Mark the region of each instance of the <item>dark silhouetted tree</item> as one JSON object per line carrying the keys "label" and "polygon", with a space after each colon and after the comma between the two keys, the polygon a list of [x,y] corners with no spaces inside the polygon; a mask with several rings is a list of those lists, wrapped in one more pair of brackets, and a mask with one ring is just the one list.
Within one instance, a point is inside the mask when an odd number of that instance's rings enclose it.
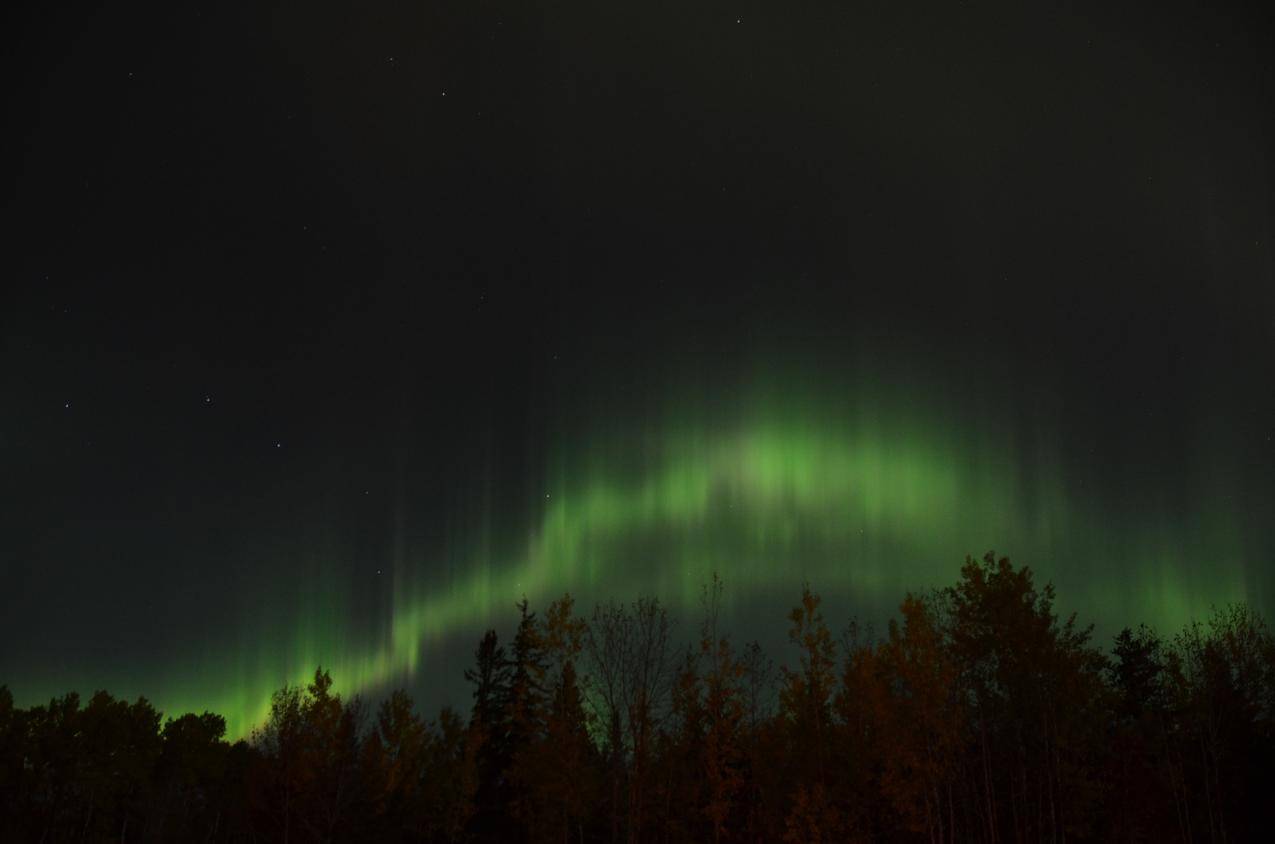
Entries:
{"label": "dark silhouetted tree", "polygon": [[1251,607],[1227,605],[1165,640],[1143,626],[1116,635],[1109,659],[1090,645],[1090,631],[1056,615],[1052,587],[1036,588],[1031,571],[990,555],[966,560],[957,584],[922,597],[908,594],[878,640],[851,624],[840,658],[815,593],[807,586],[788,623],[797,658],[782,672],[777,708],[771,705],[771,663],[755,644],[737,654],[719,618],[722,587],[716,577],[706,589],[700,634],[674,657],[668,615],[655,599],[599,605],[587,624],[568,594],[537,615],[522,601],[509,656],[492,631],[484,635],[467,676],[475,691],[468,720],[445,707],[431,723],[417,713],[405,691],[389,693],[366,726],[360,699],[343,700],[321,667],[304,687],[285,686],[273,695],[268,717],[247,742],[226,743],[224,719],[210,712],[163,717],[142,697],[130,703],[99,690],[85,703],[73,693],[22,709],[0,685],[0,841],[407,842],[772,841],[1248,841],[1269,839],[1275,817],[1275,639]]}
{"label": "dark silhouetted tree", "polygon": [[513,667],[494,630],[488,630],[481,640],[475,654],[475,667],[465,671],[465,678],[474,686],[473,699],[469,728],[477,762],[477,784],[474,812],[469,825],[471,834],[479,841],[507,841],[516,833],[510,810],[510,768],[512,760],[510,713],[512,675]]}
{"label": "dark silhouetted tree", "polygon": [[532,839],[539,841],[583,841],[590,806],[596,802],[598,785],[602,771],[600,758],[591,739],[591,725],[577,668],[583,650],[587,624],[574,614],[574,602],[569,594],[548,607],[541,625],[540,642],[545,662],[544,681],[549,695],[542,738],[534,753],[529,755],[523,770],[532,800],[540,810],[532,831]]}
{"label": "dark silhouetted tree", "polygon": [[157,795],[159,808],[150,833],[159,838],[194,838],[210,832],[214,838],[225,823],[224,809],[217,797],[223,796],[220,787],[226,778],[229,747],[223,740],[226,728],[224,717],[206,712],[201,715],[190,713],[166,721],[161,734],[162,746],[156,768],[157,780],[162,791]]}
{"label": "dark silhouetted tree", "polygon": [[805,585],[800,604],[790,612],[789,640],[798,650],[798,668],[783,667],[780,694],[780,713],[788,729],[791,751],[793,786],[792,811],[787,823],[786,840],[829,841],[840,837],[840,819],[829,787],[833,732],[832,702],[836,687],[836,645],[819,609],[821,598]]}
{"label": "dark silhouetted tree", "polygon": [[1090,646],[1090,629],[1077,627],[1074,615],[1061,623],[1053,610],[1054,592],[1050,584],[1037,592],[1030,568],[1014,568],[1008,559],[988,553],[981,562],[967,557],[959,583],[943,592],[949,604],[949,631],[953,655],[961,667],[960,685],[970,693],[973,760],[962,780],[973,787],[973,805],[979,816],[978,828],[970,831],[992,840],[1054,838],[1089,834],[1102,796],[1098,775],[1104,751],[1104,657]]}

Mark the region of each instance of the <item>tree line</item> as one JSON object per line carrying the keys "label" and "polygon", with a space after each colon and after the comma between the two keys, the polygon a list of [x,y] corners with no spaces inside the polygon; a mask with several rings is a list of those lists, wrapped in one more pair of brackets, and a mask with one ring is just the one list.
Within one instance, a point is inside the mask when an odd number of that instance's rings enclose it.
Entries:
{"label": "tree line", "polygon": [[718,625],[723,586],[716,577],[704,587],[702,619],[693,642],[677,642],[667,609],[655,598],[599,604],[586,617],[567,595],[537,613],[520,602],[513,638],[503,644],[494,630],[482,636],[465,676],[474,691],[468,714],[446,708],[426,720],[402,690],[375,706],[336,694],[329,673],[319,669],[306,687],[286,686],[273,694],[269,718],[248,740],[228,743],[223,717],[209,712],[164,719],[144,697],[129,703],[100,690],[85,703],[74,693],[22,710],[0,686],[0,839],[8,841],[210,841],[633,842],[1066,841],[1254,841],[1268,837],[1275,824],[1275,640],[1250,607],[1228,606],[1166,638],[1145,626],[1124,629],[1107,650],[1094,645],[1091,629],[1055,612],[1052,586],[1037,587],[1031,571],[991,554],[966,560],[955,585],[925,594],[908,594],[881,635],[854,625],[834,634],[809,586],[787,619],[791,657],[778,669],[756,643],[739,646]]}

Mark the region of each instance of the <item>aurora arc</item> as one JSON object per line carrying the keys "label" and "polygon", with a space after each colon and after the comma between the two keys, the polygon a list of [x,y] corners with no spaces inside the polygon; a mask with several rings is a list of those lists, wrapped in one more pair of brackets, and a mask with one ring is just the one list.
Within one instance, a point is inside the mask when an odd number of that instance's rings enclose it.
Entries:
{"label": "aurora arc", "polygon": [[[888,615],[904,593],[949,584],[963,555],[993,547],[1027,563],[1060,588],[1060,608],[1078,608],[1088,620],[1143,621],[1170,628],[1230,600],[1259,600],[1268,593],[1236,526],[1223,511],[1202,507],[1191,522],[1174,521],[1151,499],[1115,502],[1080,493],[1062,469],[1062,455],[1037,446],[1025,461],[1010,431],[994,424],[958,425],[950,408],[900,408],[848,402],[764,402],[738,411],[730,424],[672,423],[654,434],[628,433],[572,453],[559,448],[546,469],[546,494],[527,531],[504,546],[486,537],[448,580],[430,576],[429,567],[406,558],[395,565],[389,617],[376,636],[355,634],[332,583],[317,589],[290,634],[267,633],[244,639],[234,654],[211,654],[196,675],[162,675],[156,703],[168,713],[207,708],[227,716],[229,735],[243,737],[268,714],[270,693],[285,683],[303,684],[319,663],[331,670],[341,692],[375,692],[429,671],[431,648],[505,620],[514,602],[526,595],[534,609],[570,590],[586,612],[591,600],[657,595],[676,612],[694,612],[703,582],[716,570],[728,584],[736,605],[762,605],[779,628],[784,610],[803,580],[863,613]],[[1184,562],[1207,550],[1213,561],[1206,575]],[[1119,559],[1120,572],[1103,569]]]}

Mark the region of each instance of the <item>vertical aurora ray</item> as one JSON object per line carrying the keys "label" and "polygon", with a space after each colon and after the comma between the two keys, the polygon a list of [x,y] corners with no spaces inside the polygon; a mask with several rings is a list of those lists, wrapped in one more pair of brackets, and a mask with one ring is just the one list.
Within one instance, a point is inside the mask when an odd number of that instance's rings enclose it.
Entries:
{"label": "vertical aurora ray", "polygon": [[[328,560],[313,560],[314,578],[288,607],[254,606],[248,614],[275,620],[242,629],[234,647],[197,655],[198,669],[136,678],[137,687],[168,712],[209,709],[226,715],[231,735],[244,736],[268,711],[270,692],[285,683],[304,683],[318,663],[330,668],[340,690],[353,693],[420,681],[444,647],[468,646],[484,626],[506,624],[512,604],[524,595],[537,607],[570,590],[586,608],[595,600],[655,594],[678,612],[695,612],[702,584],[716,570],[734,597],[739,622],[749,608],[762,608],[766,626],[777,629],[801,581],[809,581],[835,606],[878,620],[889,614],[905,592],[950,584],[964,555],[994,548],[1030,566],[1059,587],[1060,605],[1102,625],[1144,621],[1170,629],[1220,603],[1246,599],[1269,611],[1270,583],[1260,564],[1271,540],[1224,507],[1227,471],[1214,472],[1211,488],[1177,499],[1150,488],[1122,497],[1095,486],[1107,474],[1072,468],[1049,420],[1030,418],[1028,442],[1016,420],[959,404],[922,385],[882,386],[861,377],[858,383],[834,387],[773,378],[731,403],[672,402],[673,412],[655,425],[601,420],[593,426],[605,434],[546,450],[542,487],[525,514],[490,513],[489,499],[473,504],[484,509],[477,534],[438,551],[452,561],[414,557],[395,541],[392,587],[380,628],[356,627],[341,572]],[[523,525],[500,536],[490,524]]]}

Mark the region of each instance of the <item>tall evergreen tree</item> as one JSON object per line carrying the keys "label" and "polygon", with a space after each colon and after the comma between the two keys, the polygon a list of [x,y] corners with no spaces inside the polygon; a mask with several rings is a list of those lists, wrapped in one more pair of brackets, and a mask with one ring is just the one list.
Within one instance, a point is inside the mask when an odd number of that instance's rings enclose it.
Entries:
{"label": "tall evergreen tree", "polygon": [[475,811],[469,825],[472,835],[479,841],[507,841],[514,833],[514,825],[509,813],[510,793],[509,775],[512,758],[510,712],[513,667],[494,630],[488,630],[483,636],[475,653],[476,667],[466,670],[465,677],[474,687],[469,730],[476,749],[477,787],[475,798]]}

